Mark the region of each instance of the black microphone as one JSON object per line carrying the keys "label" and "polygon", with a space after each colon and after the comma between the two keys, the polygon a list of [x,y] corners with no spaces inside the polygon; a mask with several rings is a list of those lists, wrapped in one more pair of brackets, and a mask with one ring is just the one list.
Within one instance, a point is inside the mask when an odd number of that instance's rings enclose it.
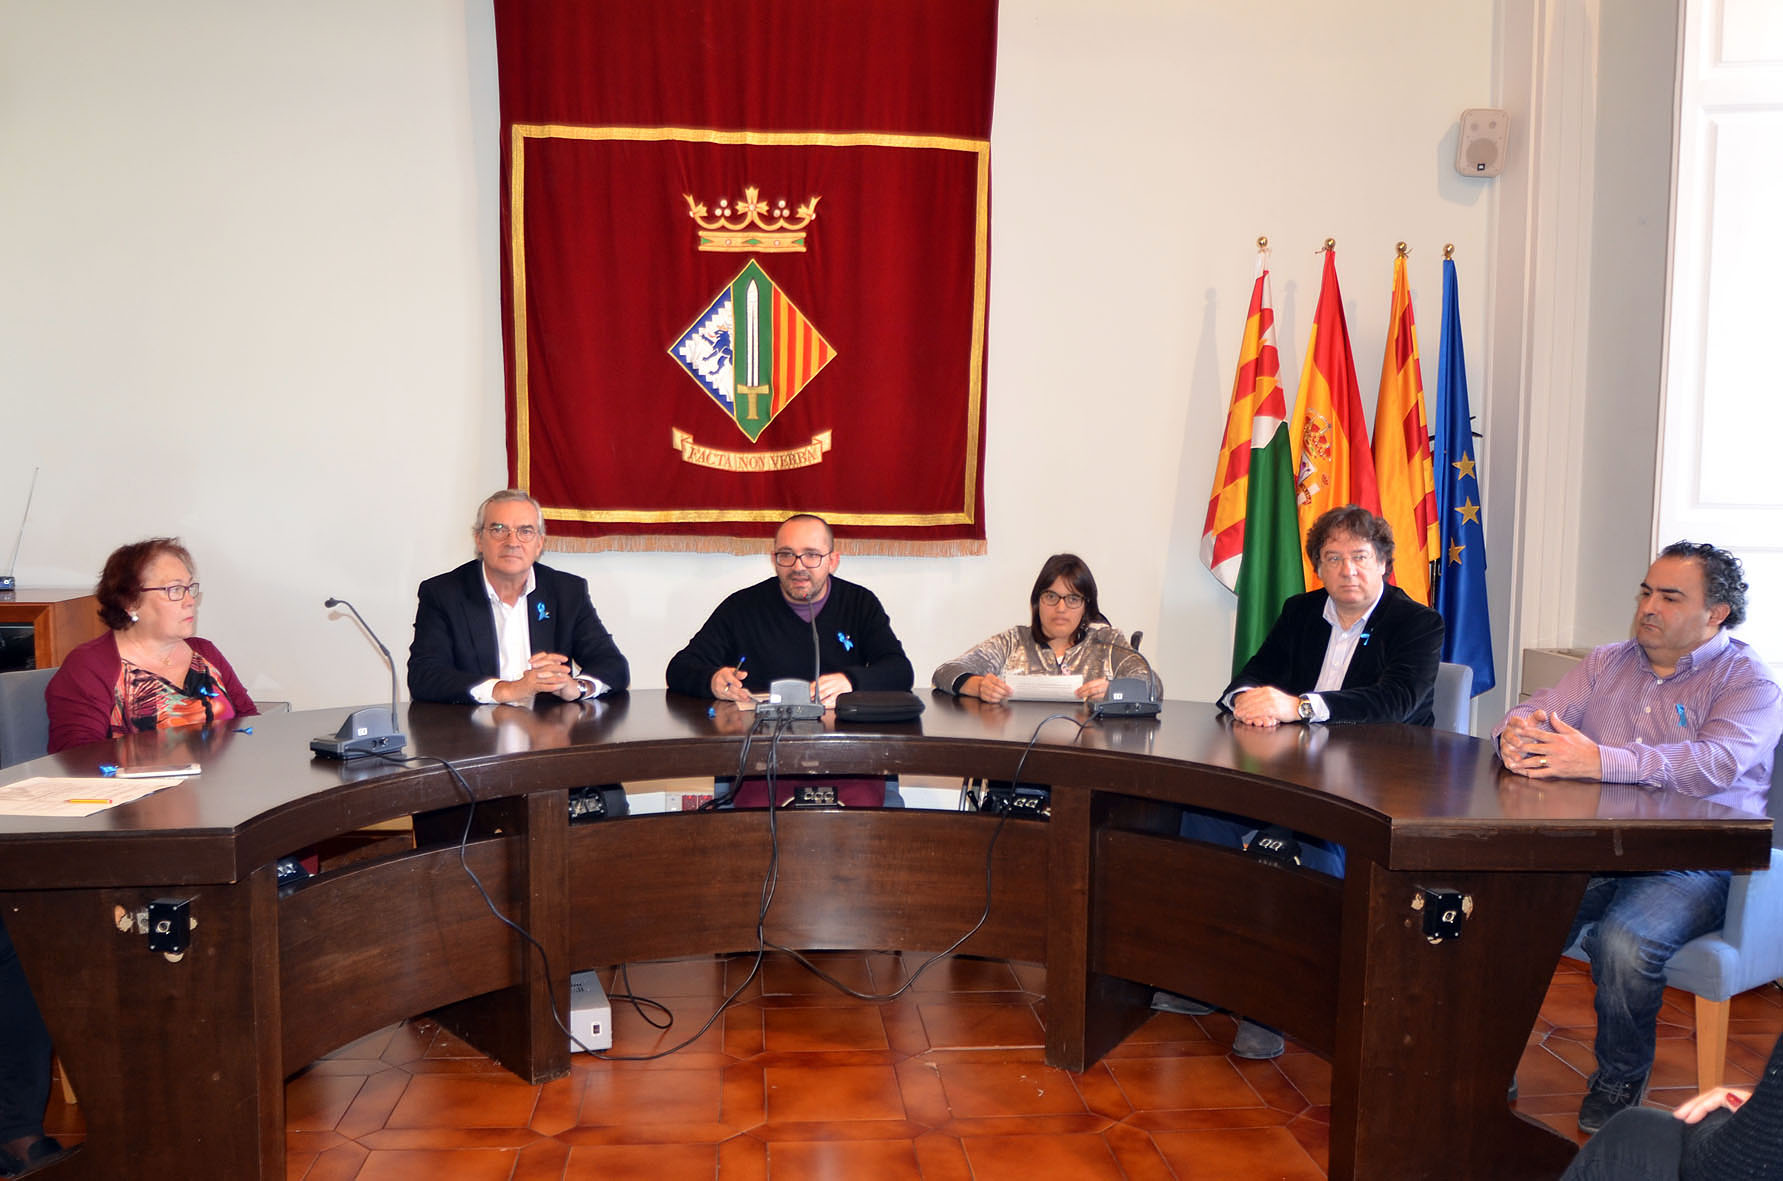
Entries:
{"label": "black microphone", "polygon": [[396,672],[392,655],[360,613],[347,600],[330,597],[323,603],[326,608],[346,607],[381,651],[391,671],[392,692],[390,708],[367,707],[351,712],[335,734],[319,736],[311,740],[310,750],[329,758],[348,759],[400,751],[407,743],[397,724],[398,690]]}
{"label": "black microphone", "polygon": [[1161,712],[1155,673],[1148,659],[1136,647],[1144,632],[1136,632],[1131,645],[1119,641],[1117,629],[1105,624],[1092,638],[1114,649],[1129,652],[1139,657],[1146,669],[1147,679],[1116,677],[1111,679],[1104,697],[1089,706],[1092,718],[1117,717],[1153,717]]}

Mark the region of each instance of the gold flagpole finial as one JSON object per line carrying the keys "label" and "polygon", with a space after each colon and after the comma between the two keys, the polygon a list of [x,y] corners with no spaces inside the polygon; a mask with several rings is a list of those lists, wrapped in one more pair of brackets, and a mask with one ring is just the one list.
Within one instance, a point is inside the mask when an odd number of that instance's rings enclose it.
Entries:
{"label": "gold flagpole finial", "polygon": [[1258,250],[1267,250],[1269,241],[1267,236],[1259,236],[1256,240]]}
{"label": "gold flagpole finial", "polygon": [[1452,260],[1455,247],[1453,243],[1447,243],[1444,248],[1444,258],[1447,260]]}
{"label": "gold flagpole finial", "polygon": [[1324,240],[1324,245],[1319,253],[1329,252],[1335,250],[1336,242],[1334,238],[1328,238]]}
{"label": "gold flagpole finial", "polygon": [[1396,244],[1396,251],[1398,256],[1406,258],[1409,254],[1409,248],[1406,242],[1401,241]]}

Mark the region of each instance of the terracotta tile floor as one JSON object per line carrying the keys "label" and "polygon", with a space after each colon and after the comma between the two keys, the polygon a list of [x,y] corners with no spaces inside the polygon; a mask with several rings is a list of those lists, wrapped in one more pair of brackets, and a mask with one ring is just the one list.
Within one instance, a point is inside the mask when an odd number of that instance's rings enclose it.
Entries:
{"label": "terracotta tile floor", "polygon": [[[1328,1149],[1329,1069],[1320,1057],[1293,1045],[1275,1062],[1248,1062],[1230,1057],[1231,1018],[1156,1015],[1114,1053],[1080,1076],[1049,1068],[1042,1061],[1042,972],[1034,965],[963,959],[937,965],[899,1000],[875,1004],[846,997],[787,959],[771,958],[738,1003],[689,1048],[654,1062],[612,1062],[576,1055],[569,1078],[526,1086],[427,1019],[419,1019],[369,1035],[314,1064],[287,1084],[287,1176],[294,1181],[558,1181],[703,1178],[994,1181],[1125,1179],[1322,1179]],[[1571,1135],[1592,1059],[1591,984],[1582,966],[1566,960],[1557,970],[1520,1068],[1520,1109]],[[751,962],[746,957],[634,965],[630,988],[671,1006],[677,1021],[669,1035],[647,1028],[631,1009],[615,1006],[616,1050],[635,1054],[670,1044],[692,1033]],[[1730,1025],[1729,1082],[1754,1080],[1783,1026],[1783,991],[1772,985],[1735,1000]],[[1668,991],[1649,1103],[1671,1106],[1695,1090],[1691,996]],[[824,969],[858,988],[889,991],[918,957],[864,953],[821,956]],[[78,1138],[79,1117],[56,1098],[50,1128]]]}

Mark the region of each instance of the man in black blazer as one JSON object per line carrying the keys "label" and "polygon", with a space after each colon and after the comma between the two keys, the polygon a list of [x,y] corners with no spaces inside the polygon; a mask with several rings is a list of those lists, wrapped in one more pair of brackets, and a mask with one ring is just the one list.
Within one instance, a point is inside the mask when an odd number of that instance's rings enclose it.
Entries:
{"label": "man in black blazer", "polygon": [[413,700],[468,704],[510,702],[526,704],[543,692],[571,701],[627,688],[630,668],[594,609],[585,580],[536,563],[544,543],[545,526],[538,503],[524,492],[506,489],[487,498],[480,507],[473,535],[478,558],[420,584],[414,637],[408,664],[408,686]]}
{"label": "man in black blazer", "polygon": [[[1243,725],[1269,727],[1287,724],[1394,722],[1432,726],[1435,683],[1444,633],[1442,617],[1385,581],[1393,566],[1394,541],[1389,523],[1352,504],[1323,513],[1308,530],[1306,550],[1324,586],[1288,599],[1261,647],[1221,695],[1218,707]],[[1191,809],[1183,815],[1178,832],[1184,837],[1257,851],[1280,849],[1282,859],[1335,876],[1343,876],[1344,852],[1340,845],[1263,826],[1241,816]],[[1269,1059],[1284,1052],[1281,1033],[1240,1018],[1233,1053],[1244,1058]],[[1195,1014],[1212,1011],[1199,1002],[1160,990],[1153,997],[1153,1008]]]}
{"label": "man in black blazer", "polygon": [[1445,629],[1440,615],[1384,581],[1393,566],[1394,541],[1388,522],[1354,505],[1323,513],[1308,531],[1307,552],[1325,585],[1287,600],[1262,646],[1221,694],[1220,707],[1242,723],[1265,726],[1301,722],[1400,722],[1432,726],[1436,677]]}

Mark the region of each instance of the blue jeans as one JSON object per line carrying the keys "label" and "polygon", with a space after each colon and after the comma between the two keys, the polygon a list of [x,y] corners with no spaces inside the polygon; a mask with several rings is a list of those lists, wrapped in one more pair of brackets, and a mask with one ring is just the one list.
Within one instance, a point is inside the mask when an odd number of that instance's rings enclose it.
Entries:
{"label": "blue jeans", "polygon": [[[1210,810],[1190,809],[1184,813],[1179,826],[1179,836],[1223,846],[1242,849],[1259,828],[1259,822]],[[1302,867],[1339,878],[1344,876],[1345,852],[1342,845],[1302,834],[1294,834],[1300,845],[1300,862]]]}
{"label": "blue jeans", "polygon": [[1590,881],[1566,944],[1569,948],[1585,928],[1583,948],[1589,957],[1596,990],[1596,1085],[1615,1086],[1644,1081],[1654,1062],[1657,1015],[1662,1004],[1666,964],[1684,943],[1722,927],[1730,879],[1728,871],[1673,871],[1658,873],[1594,877]]}
{"label": "blue jeans", "polygon": [[51,1041],[3,921],[0,920],[0,1142],[43,1134],[42,1119],[49,1096]]}

